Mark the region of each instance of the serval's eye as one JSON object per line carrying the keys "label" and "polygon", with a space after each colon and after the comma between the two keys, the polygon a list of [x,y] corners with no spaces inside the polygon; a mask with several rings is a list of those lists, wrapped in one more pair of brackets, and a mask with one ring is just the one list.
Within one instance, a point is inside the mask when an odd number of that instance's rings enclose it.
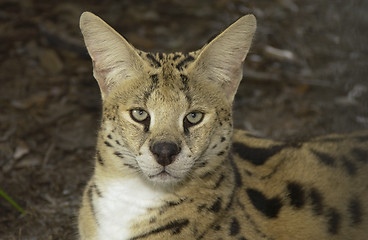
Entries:
{"label": "serval's eye", "polygon": [[133,120],[137,122],[141,123],[148,119],[149,118],[149,114],[144,110],[140,109],[134,109],[130,111],[130,115]]}
{"label": "serval's eye", "polygon": [[186,116],[184,120],[184,126],[188,128],[188,127],[199,124],[203,119],[204,115],[204,114],[200,112],[192,112],[187,115]]}

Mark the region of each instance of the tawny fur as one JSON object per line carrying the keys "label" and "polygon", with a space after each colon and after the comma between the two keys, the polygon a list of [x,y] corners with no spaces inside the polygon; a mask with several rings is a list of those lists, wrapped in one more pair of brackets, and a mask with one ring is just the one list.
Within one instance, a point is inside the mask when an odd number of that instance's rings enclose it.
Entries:
{"label": "tawny fur", "polygon": [[[79,234],[81,240],[146,239],[249,239],[368,239],[368,132],[348,135],[332,135],[303,142],[286,143],[262,139],[240,130],[232,131],[232,101],[243,75],[242,64],[249,50],[257,23],[253,15],[243,16],[202,49],[192,53],[153,54],[137,50],[109,26],[95,15],[87,12],[81,16],[80,26],[94,67],[94,75],[100,87],[103,103],[103,113],[97,143],[94,173],[86,187],[79,215]],[[160,165],[152,151],[152,145],[158,142],[168,142],[176,144],[180,149],[173,162],[165,166]],[[201,113],[204,119],[188,126],[186,122],[191,113]],[[136,121],[131,110],[140,110],[149,117],[143,122]]]}

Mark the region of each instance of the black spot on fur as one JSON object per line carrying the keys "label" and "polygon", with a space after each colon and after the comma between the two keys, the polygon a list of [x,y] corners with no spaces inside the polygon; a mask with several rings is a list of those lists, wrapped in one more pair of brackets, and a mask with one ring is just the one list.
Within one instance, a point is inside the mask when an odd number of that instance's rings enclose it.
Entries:
{"label": "black spot on fur", "polygon": [[337,234],[339,230],[340,226],[341,219],[340,215],[335,209],[331,208],[328,212],[326,216],[326,217],[328,220],[328,231],[332,234]]}
{"label": "black spot on fur", "polygon": [[88,188],[88,192],[87,193],[90,203],[92,203],[93,197],[93,185],[92,185]]}
{"label": "black spot on fur", "polygon": [[292,182],[287,185],[287,189],[289,193],[290,200],[291,200],[290,204],[295,207],[298,208],[300,208],[304,206],[305,202],[305,193],[302,186],[300,184],[293,182]]}
{"label": "black spot on fur", "polygon": [[222,201],[221,197],[218,197],[211,207],[210,206],[209,210],[216,213],[220,211],[221,209]]}
{"label": "black spot on fur", "polygon": [[93,202],[93,185],[91,185],[88,189],[87,193],[89,205],[91,209],[91,211],[94,217],[95,216],[96,216],[95,210]]}
{"label": "black spot on fur", "polygon": [[124,158],[123,154],[121,152],[115,151],[114,154],[115,155],[120,158]]}
{"label": "black spot on fur", "polygon": [[102,197],[102,193],[99,188],[98,188],[96,184],[94,184],[93,187],[94,188],[96,193],[98,197]]}
{"label": "black spot on fur", "polygon": [[124,166],[126,166],[132,169],[138,169],[138,167],[131,164],[125,163],[124,162]]}
{"label": "black spot on fur", "polygon": [[255,208],[269,218],[276,218],[282,206],[281,199],[276,197],[269,199],[266,198],[260,191],[253,189],[248,188],[247,190],[246,188],[246,192],[248,196]]}
{"label": "black spot on fur", "polygon": [[181,70],[185,64],[189,63],[190,62],[195,60],[194,57],[193,57],[189,55],[189,56],[184,59],[179,63],[177,64],[176,68],[179,70]]}
{"label": "black spot on fur", "polygon": [[319,192],[317,189],[313,188],[312,187],[310,195],[311,201],[313,212],[317,215],[321,215],[323,212],[323,197]]}
{"label": "black spot on fur", "polygon": [[357,148],[355,148],[351,150],[351,153],[354,158],[361,162],[366,163],[368,162],[368,151],[366,150],[361,149]]}
{"label": "black spot on fur", "polygon": [[187,86],[188,82],[188,77],[186,75],[182,74],[180,74],[180,76],[182,80],[183,85],[186,86]]}
{"label": "black spot on fur", "polygon": [[357,169],[354,163],[350,161],[345,158],[342,158],[342,162],[344,167],[347,171],[349,175],[354,176],[356,173]]}
{"label": "black spot on fur", "polygon": [[96,153],[96,157],[99,164],[102,166],[104,165],[104,161],[103,160],[100,152],[98,150]]}
{"label": "black spot on fur", "polygon": [[107,138],[112,139],[112,136],[110,134],[106,136],[109,137]]}
{"label": "black spot on fur", "polygon": [[120,142],[117,140],[115,141],[116,143],[117,144],[121,146]]}
{"label": "black spot on fur", "polygon": [[351,221],[351,225],[357,225],[362,222],[362,214],[363,209],[361,205],[359,200],[355,199],[352,199],[349,204],[348,208],[350,215]]}
{"label": "black spot on fur", "polygon": [[200,212],[204,209],[205,209],[207,205],[205,204],[200,204],[202,205],[197,206],[197,211]]}
{"label": "black spot on fur", "polygon": [[220,225],[216,225],[212,228],[216,231],[217,231],[221,230],[221,226]]}
{"label": "black spot on fur", "polygon": [[233,148],[234,152],[238,153],[241,158],[257,166],[262,165],[271,157],[281,151],[284,147],[284,145],[274,146],[270,148],[260,148],[250,147],[242,143],[236,142],[234,143],[233,144]]}
{"label": "black spot on fur", "polygon": [[166,206],[171,207],[177,206],[185,202],[186,202],[186,198],[182,198],[177,201],[168,201],[166,202]]}
{"label": "black spot on fur", "polygon": [[146,56],[151,62],[155,68],[157,68],[161,67],[161,63],[158,61],[157,60],[151,53],[147,53]]}
{"label": "black spot on fur", "polygon": [[219,141],[223,142],[227,139],[225,137],[221,137],[221,140]]}
{"label": "black spot on fur", "polygon": [[158,83],[158,75],[157,74],[154,74],[150,75],[150,77],[153,83],[156,84]]}
{"label": "black spot on fur", "polygon": [[[197,164],[198,167],[201,168],[205,167],[208,163],[208,160],[204,160],[206,161],[203,161]],[[208,171],[207,173],[209,173]]]}
{"label": "black spot on fur", "polygon": [[235,183],[237,187],[241,187],[242,185],[242,178],[237,165],[236,164],[231,154],[230,156],[231,165],[233,169],[235,181]]}
{"label": "black spot on fur", "polygon": [[214,189],[216,189],[220,187],[225,178],[224,174],[221,174],[215,185]]}
{"label": "black spot on fur", "polygon": [[104,141],[104,144],[108,147],[113,147],[110,142],[106,141]]}
{"label": "black spot on fur", "polygon": [[217,156],[221,156],[224,155],[225,152],[224,151],[220,151],[217,155]]}
{"label": "black spot on fur", "polygon": [[141,235],[140,235],[130,238],[130,240],[135,240],[140,239],[149,238],[149,236],[160,233],[166,231],[170,230],[172,234],[179,234],[182,230],[185,227],[189,224],[189,220],[187,219],[177,219],[179,220],[172,221],[165,225],[159,227]]}
{"label": "black spot on fur", "polygon": [[230,236],[237,236],[235,235],[239,234],[240,230],[240,225],[238,221],[235,217],[233,217],[231,222],[230,225]]}
{"label": "black spot on fur", "polygon": [[335,164],[335,159],[326,153],[323,153],[315,150],[311,150],[311,151],[320,161],[322,163],[328,166],[334,166]]}

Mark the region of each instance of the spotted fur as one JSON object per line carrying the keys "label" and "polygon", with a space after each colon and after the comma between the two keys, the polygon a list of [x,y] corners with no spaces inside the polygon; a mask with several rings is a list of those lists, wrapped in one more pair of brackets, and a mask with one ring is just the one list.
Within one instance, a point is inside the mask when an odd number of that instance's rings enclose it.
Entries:
{"label": "spotted fur", "polygon": [[242,76],[242,65],[250,46],[255,29],[255,19],[251,14],[241,18],[200,50],[186,54],[145,53],[136,49],[104,22],[91,13],[83,13],[80,25],[94,68],[94,75],[100,86],[103,104],[102,121],[98,136],[94,173],[86,187],[79,215],[79,235],[81,240],[101,240],[224,239],[244,240],[309,239],[368,239],[368,132],[348,135],[333,135],[312,139],[308,141],[288,143],[262,139],[240,130],[233,131],[231,109],[234,96]]}

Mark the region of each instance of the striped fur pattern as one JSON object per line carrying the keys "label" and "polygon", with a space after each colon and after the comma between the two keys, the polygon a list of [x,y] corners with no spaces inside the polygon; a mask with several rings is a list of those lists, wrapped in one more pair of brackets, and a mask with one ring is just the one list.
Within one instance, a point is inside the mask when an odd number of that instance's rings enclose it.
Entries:
{"label": "striped fur pattern", "polygon": [[103,105],[102,119],[97,142],[94,172],[86,187],[79,215],[79,235],[81,240],[95,240],[232,239],[236,240],[319,239],[368,239],[368,132],[348,135],[333,135],[317,138],[304,142],[280,142],[262,139],[240,130],[233,131],[232,120],[232,102],[242,75],[242,64],[250,47],[255,28],[255,19],[251,14],[241,18],[203,48],[191,53],[153,54],[137,50],[102,20],[89,12],[82,14],[80,26],[94,67],[94,75],[100,87]]}

